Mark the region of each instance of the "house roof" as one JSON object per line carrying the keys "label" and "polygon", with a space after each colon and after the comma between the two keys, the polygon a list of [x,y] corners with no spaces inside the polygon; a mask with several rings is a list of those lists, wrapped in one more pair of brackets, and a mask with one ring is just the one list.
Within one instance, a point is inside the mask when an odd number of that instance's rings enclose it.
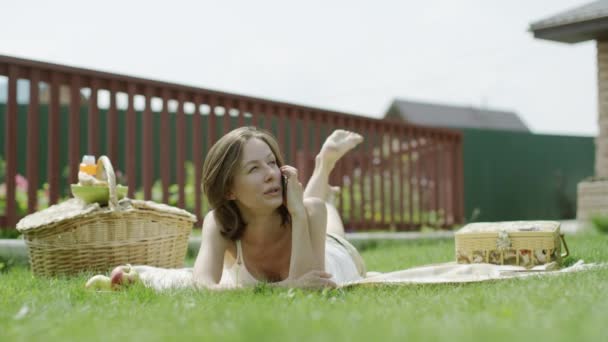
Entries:
{"label": "house roof", "polygon": [[529,129],[516,113],[512,112],[460,106],[455,106],[400,100],[394,100],[384,117],[400,118],[410,123],[427,126],[451,128],[469,128],[488,129],[529,132]]}
{"label": "house roof", "polygon": [[559,13],[549,17],[530,24],[529,30],[534,33],[535,38],[544,39],[569,43],[574,43],[596,39],[608,38],[608,0],[601,0],[590,3],[568,10]]}

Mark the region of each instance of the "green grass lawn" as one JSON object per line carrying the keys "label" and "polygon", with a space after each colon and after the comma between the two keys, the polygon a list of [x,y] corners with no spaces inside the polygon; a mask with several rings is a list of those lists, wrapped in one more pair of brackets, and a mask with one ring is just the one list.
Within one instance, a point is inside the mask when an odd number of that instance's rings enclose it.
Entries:
{"label": "green grass lawn", "polygon": [[[34,278],[26,267],[14,267],[0,276],[0,341],[62,341],[66,340],[107,341],[122,338],[139,341],[212,339],[221,341],[244,340],[340,341],[427,340],[467,341],[474,340],[509,341],[529,340],[548,341],[602,341],[608,337],[607,319],[608,313],[608,268],[553,277],[520,279],[456,285],[415,285],[353,288],[348,290],[308,291],[269,288],[265,286],[223,293],[203,291],[185,290],[159,294],[142,287],[134,287],[121,292],[99,293],[86,291],[83,286],[88,276],[54,279]],[[370,270],[389,271],[430,263],[449,261],[453,258],[453,242],[448,239],[369,244],[362,253]],[[572,256],[565,263],[583,259],[587,262],[608,262],[608,235],[590,231],[567,237]]]}

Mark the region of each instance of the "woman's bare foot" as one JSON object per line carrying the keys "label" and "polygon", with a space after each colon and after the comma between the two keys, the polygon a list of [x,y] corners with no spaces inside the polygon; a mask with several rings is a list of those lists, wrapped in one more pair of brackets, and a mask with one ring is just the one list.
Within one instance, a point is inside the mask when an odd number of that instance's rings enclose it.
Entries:
{"label": "woman's bare foot", "polygon": [[325,162],[332,166],[347,152],[363,141],[363,137],[356,133],[339,129],[333,132],[326,140],[323,145],[319,154],[319,157]]}
{"label": "woman's bare foot", "polygon": [[356,133],[344,130],[335,130],[325,141],[320,151],[315,158],[315,167],[304,192],[304,197],[307,198],[315,197],[332,203],[332,197],[335,198],[335,192],[333,195],[328,183],[329,176],[337,161],[347,152],[363,141],[363,137]]}

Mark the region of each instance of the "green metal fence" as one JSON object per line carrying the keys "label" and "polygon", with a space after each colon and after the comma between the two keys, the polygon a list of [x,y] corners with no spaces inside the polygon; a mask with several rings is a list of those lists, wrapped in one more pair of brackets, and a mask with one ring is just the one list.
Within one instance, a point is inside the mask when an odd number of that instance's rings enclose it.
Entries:
{"label": "green metal fence", "polygon": [[468,129],[463,132],[463,150],[465,201],[465,219],[470,222],[479,221],[552,219],[570,219],[576,217],[576,183],[594,174],[594,142],[592,137],[564,136]]}

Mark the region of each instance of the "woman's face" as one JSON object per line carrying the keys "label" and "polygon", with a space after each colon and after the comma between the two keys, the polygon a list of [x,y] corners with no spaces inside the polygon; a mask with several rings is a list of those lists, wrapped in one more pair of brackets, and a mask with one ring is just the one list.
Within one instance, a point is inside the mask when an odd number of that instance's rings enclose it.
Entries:
{"label": "woman's face", "polygon": [[257,212],[272,211],[280,207],[283,202],[281,174],[276,158],[269,146],[262,140],[256,138],[252,138],[245,143],[241,156],[241,160],[233,180],[233,185],[229,198],[236,201],[241,211],[254,210]]}

